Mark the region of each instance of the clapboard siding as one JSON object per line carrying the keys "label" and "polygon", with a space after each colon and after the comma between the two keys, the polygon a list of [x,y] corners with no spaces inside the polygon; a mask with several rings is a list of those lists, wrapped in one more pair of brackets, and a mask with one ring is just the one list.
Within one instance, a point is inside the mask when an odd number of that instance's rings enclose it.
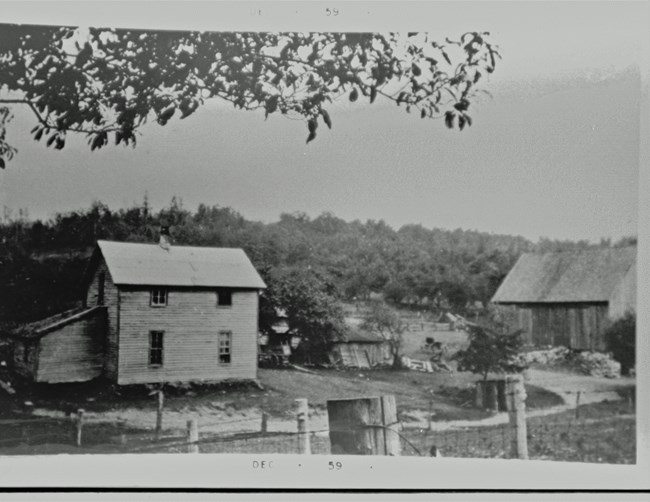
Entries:
{"label": "clapboard siding", "polygon": [[[118,384],[187,381],[215,381],[227,379],[255,379],[257,371],[257,330],[258,294],[257,290],[233,291],[231,307],[218,307],[215,290],[182,290],[168,289],[167,307],[150,307],[150,289],[121,288],[120,293]],[[162,367],[149,367],[149,331],[164,331],[164,361]],[[219,331],[232,331],[232,347],[231,364],[219,364]]]}
{"label": "clapboard siding", "polygon": [[106,313],[105,309],[98,309],[92,314],[77,320],[47,334],[39,339],[38,364],[35,375],[35,381],[40,382],[55,383],[81,381],[87,381],[100,376],[103,372]]}
{"label": "clapboard siding", "polygon": [[104,366],[104,374],[109,378],[114,380],[117,376],[119,313],[119,292],[103,259],[98,264],[94,272],[85,297],[85,305],[90,307],[98,304],[99,292],[100,275],[104,274],[104,296],[103,305],[107,306],[108,311],[106,329],[106,338]]}

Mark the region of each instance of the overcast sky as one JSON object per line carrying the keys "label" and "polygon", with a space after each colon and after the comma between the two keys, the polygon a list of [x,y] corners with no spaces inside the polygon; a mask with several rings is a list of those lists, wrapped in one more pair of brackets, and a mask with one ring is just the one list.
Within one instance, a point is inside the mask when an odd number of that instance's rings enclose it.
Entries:
{"label": "overcast sky", "polygon": [[[504,56],[485,88],[493,93],[473,106],[473,126],[463,132],[447,130],[441,121],[423,120],[389,104],[364,105],[341,100],[330,107],[333,130],[320,129],[317,139],[306,146],[307,131],[303,122],[236,110],[215,103],[183,121],[173,120],[165,127],[154,125],[144,128],[136,148],[111,147],[90,153],[82,136],[68,141],[63,151],[54,151],[30,139],[33,118],[16,108],[8,139],[20,152],[0,175],[0,205],[28,209],[32,218],[48,218],[56,212],[85,208],[97,199],[115,208],[141,202],[146,191],[155,209],[167,205],[174,194],[191,210],[201,203],[230,206],[252,220],[275,221],[282,212],[302,211],[314,217],[327,210],[345,219],[383,219],[396,228],[406,223],[420,223],[427,227],[460,228],[528,236],[592,240],[636,234],[639,163],[639,121],[642,91],[640,63],[648,56],[648,2],[501,3],[484,1],[409,5],[386,3],[349,4],[334,25],[322,16],[322,4],[313,3],[288,20],[286,4],[260,3],[274,28],[335,29],[411,29],[454,38],[469,30],[490,31]],[[158,17],[129,15],[130,26],[196,28],[264,28],[250,20],[250,5],[234,11],[232,23],[194,12],[175,3]],[[17,4],[4,4],[5,20],[42,22],[43,11],[30,6],[31,14]],[[89,12],[87,24],[125,25],[116,8]],[[55,23],[64,22],[54,15],[43,18]]]}

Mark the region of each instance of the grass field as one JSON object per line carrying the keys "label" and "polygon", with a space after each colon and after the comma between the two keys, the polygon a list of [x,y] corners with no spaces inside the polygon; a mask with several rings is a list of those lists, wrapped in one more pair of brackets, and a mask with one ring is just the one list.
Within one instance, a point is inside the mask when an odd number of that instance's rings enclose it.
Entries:
{"label": "grass field", "polygon": [[[618,464],[634,464],[636,460],[636,421],[634,413],[624,401],[588,404],[580,407],[579,418],[574,410],[545,416],[528,418],[527,423],[529,459],[542,460]],[[499,426],[469,428],[440,432],[412,429],[405,430],[404,435],[420,452],[426,454],[434,444],[446,457],[487,458],[511,458],[511,429],[506,425]],[[414,448],[405,448],[404,455],[418,455]]]}

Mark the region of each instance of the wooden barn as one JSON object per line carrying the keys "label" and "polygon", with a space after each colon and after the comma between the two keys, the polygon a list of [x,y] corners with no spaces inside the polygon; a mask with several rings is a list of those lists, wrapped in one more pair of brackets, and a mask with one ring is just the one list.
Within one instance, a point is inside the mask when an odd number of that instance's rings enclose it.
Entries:
{"label": "wooden barn", "polygon": [[[37,381],[49,382],[82,381],[102,376],[120,385],[164,382],[215,381],[227,379],[256,379],[257,373],[258,292],[266,286],[242,249],[172,246],[163,235],[160,245],[98,241],[86,274],[84,309],[23,336],[24,343],[18,343],[14,358],[23,361],[19,370]],[[19,346],[28,347],[27,354],[20,352]]]}
{"label": "wooden barn", "polygon": [[333,364],[348,367],[369,368],[377,366],[388,365],[392,364],[393,359],[388,342],[381,337],[372,333],[360,330],[351,330],[347,334],[333,344],[330,354],[330,359]]}
{"label": "wooden barn", "polygon": [[500,307],[504,315],[515,318],[516,329],[522,329],[526,334],[528,342],[536,346],[564,346],[580,350],[606,350],[603,333],[612,321],[636,310],[636,247],[626,247],[539,254],[531,253],[523,254],[500,286],[492,299],[492,303]]}

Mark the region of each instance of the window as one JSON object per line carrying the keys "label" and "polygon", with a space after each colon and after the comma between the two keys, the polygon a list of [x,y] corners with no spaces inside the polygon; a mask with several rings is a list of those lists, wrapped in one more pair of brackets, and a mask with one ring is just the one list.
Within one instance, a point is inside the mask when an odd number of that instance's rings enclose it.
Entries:
{"label": "window", "polygon": [[167,305],[167,291],[164,289],[158,288],[151,291],[151,306],[156,307],[163,307]]}
{"label": "window", "polygon": [[223,289],[225,290],[218,290],[217,293],[217,305],[220,306],[232,306],[232,292],[231,290],[227,290]]}
{"label": "window", "polygon": [[31,345],[26,343],[25,342],[23,349],[22,359],[24,364],[29,364],[30,357],[31,353]]}
{"label": "window", "polygon": [[164,331],[151,331],[149,334],[149,365],[156,367],[163,365],[163,339]]}
{"label": "window", "polygon": [[229,364],[231,361],[231,346],[232,332],[228,331],[223,331],[219,333],[219,363]]}

